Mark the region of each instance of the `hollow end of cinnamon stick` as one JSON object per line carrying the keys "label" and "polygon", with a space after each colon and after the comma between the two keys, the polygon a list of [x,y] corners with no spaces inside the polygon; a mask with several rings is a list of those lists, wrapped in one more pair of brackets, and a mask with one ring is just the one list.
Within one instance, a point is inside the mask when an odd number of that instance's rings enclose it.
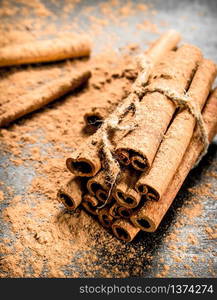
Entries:
{"label": "hollow end of cinnamon stick", "polygon": [[124,218],[129,218],[132,214],[132,209],[120,206],[118,210],[120,216]]}
{"label": "hollow end of cinnamon stick", "polygon": [[135,185],[135,190],[139,193],[143,195],[146,195],[148,193],[148,189],[146,185],[138,183]]}
{"label": "hollow end of cinnamon stick", "polygon": [[130,217],[131,222],[137,227],[144,231],[148,232],[152,232],[156,231],[157,227],[155,223],[154,223],[152,219],[147,216],[144,215],[140,217],[141,216],[134,216],[134,215]]}
{"label": "hollow end of cinnamon stick", "polygon": [[150,186],[145,184],[143,184],[138,181],[137,185],[136,186],[136,190],[140,193],[146,196],[144,197],[148,200],[158,201],[160,199],[160,195],[157,190]]}
{"label": "hollow end of cinnamon stick", "polygon": [[103,190],[104,189],[100,189],[96,192],[96,196],[99,201],[104,202],[108,200],[108,192]]}
{"label": "hollow end of cinnamon stick", "polygon": [[101,208],[103,209],[99,209],[99,212],[98,217],[99,221],[104,227],[108,228],[112,226],[113,221],[113,217],[110,215],[109,210],[108,208]]}
{"label": "hollow end of cinnamon stick", "polygon": [[130,153],[125,149],[117,149],[116,154],[118,160],[121,164],[126,165],[126,166],[130,164],[131,160],[130,159]]}
{"label": "hollow end of cinnamon stick", "polygon": [[116,203],[114,203],[110,208],[109,210],[109,214],[114,218],[116,218],[114,219],[120,218],[119,211],[118,213],[119,205]]}
{"label": "hollow end of cinnamon stick", "polygon": [[76,159],[71,158],[67,158],[66,163],[66,165],[70,172],[71,172],[77,176],[85,177],[89,177],[93,176],[98,172],[98,168],[96,168],[96,166],[91,160],[84,158],[80,157]]}
{"label": "hollow end of cinnamon stick", "polygon": [[89,126],[94,129],[97,130],[102,124],[104,118],[103,117],[103,116],[96,112],[90,112],[92,113],[87,113],[84,115],[84,119],[87,126]]}
{"label": "hollow end of cinnamon stick", "polygon": [[148,171],[150,167],[149,166],[147,159],[139,155],[136,155],[131,158],[131,163],[133,168],[139,171],[146,172],[147,172],[147,169]]}
{"label": "hollow end of cinnamon stick", "polygon": [[84,195],[82,205],[88,212],[94,215],[98,215],[97,207],[99,202],[98,201],[95,197],[87,194],[88,195]]}
{"label": "hollow end of cinnamon stick", "polygon": [[138,204],[139,203],[137,198],[132,195],[128,194],[125,194],[121,189],[117,188],[116,189],[114,195],[115,198],[118,204],[127,208],[133,208],[137,206]]}
{"label": "hollow end of cinnamon stick", "polygon": [[120,219],[118,219],[113,223],[112,228],[114,234],[117,238],[126,242],[131,242],[135,237],[140,230],[139,228],[134,227],[134,225],[129,222],[131,221]]}
{"label": "hollow end of cinnamon stick", "polygon": [[61,190],[59,190],[57,196],[58,200],[63,203],[65,207],[69,210],[75,210],[80,203],[81,201],[80,202],[75,200],[72,196]]}

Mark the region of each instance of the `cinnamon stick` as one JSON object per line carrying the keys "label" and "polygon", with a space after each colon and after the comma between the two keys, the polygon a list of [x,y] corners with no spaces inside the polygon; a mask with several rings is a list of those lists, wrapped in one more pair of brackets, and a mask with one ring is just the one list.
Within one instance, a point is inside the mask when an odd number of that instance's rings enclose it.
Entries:
{"label": "cinnamon stick", "polygon": [[[170,30],[163,34],[153,43],[151,45],[145,52],[145,53],[149,58],[152,64],[154,65],[161,60],[164,55],[169,51],[175,48],[180,40],[181,38],[180,34],[173,30]],[[114,111],[116,107],[122,100],[121,98],[120,101],[118,101],[112,102],[110,106],[100,107],[95,107],[89,112],[84,115],[84,120],[91,132],[95,132],[101,125],[102,123],[110,113]]]}
{"label": "cinnamon stick", "polygon": [[81,182],[79,178],[78,177],[74,177],[71,179],[64,185],[59,189],[57,194],[57,198],[60,202],[64,204],[65,207],[69,210],[75,210],[80,204],[82,200]]}
{"label": "cinnamon stick", "polygon": [[[139,127],[130,133],[119,142],[116,149],[116,153],[120,160],[122,150],[128,151],[132,166],[136,169],[148,173],[164,134],[171,120],[176,109],[176,106],[163,94],[159,92],[149,92],[144,97],[140,103],[140,108]],[[188,89],[189,85],[198,66],[202,59],[201,51],[198,48],[191,45],[182,45],[176,52],[172,51],[153,69],[149,79],[147,89],[152,90],[158,89],[160,87],[181,94]],[[140,160],[137,159],[139,156]]]}
{"label": "cinnamon stick", "polygon": [[131,214],[132,216],[133,211],[132,209],[120,206],[118,210],[119,215],[123,218],[130,218]]}
{"label": "cinnamon stick", "polygon": [[[148,190],[148,193],[152,195],[152,200],[159,200],[165,192],[175,173],[179,165],[191,139],[196,122],[195,117],[186,110],[184,110],[177,114],[169,128],[159,148],[150,171],[148,175],[142,174],[136,185],[136,189],[143,192]],[[188,92],[192,99],[192,100],[200,111],[203,107],[217,73],[216,65],[210,60],[204,59],[198,68],[191,84]]]}
{"label": "cinnamon stick", "polygon": [[100,191],[108,192],[109,188],[109,182],[105,173],[102,169],[101,171],[97,173],[98,174],[88,180],[87,184],[87,188],[90,194],[95,195],[96,195],[97,192]]}
{"label": "cinnamon stick", "polygon": [[16,99],[13,99],[8,103],[0,107],[0,127],[6,126],[17,119],[40,108],[57,99],[75,89],[88,80],[91,74],[89,71],[84,71],[78,72],[68,74],[63,77],[53,80],[26,94]]}
{"label": "cinnamon stick", "polygon": [[[76,175],[81,176],[88,176],[90,177],[96,175],[102,166],[99,153],[102,147],[101,138],[102,133],[104,129],[102,125],[101,128],[82,145],[66,160],[67,167],[70,171]],[[153,53],[152,58],[154,62],[159,62],[162,57],[170,50],[177,46],[180,39],[180,35],[175,31],[171,31],[164,34],[156,43],[153,47]],[[131,98],[127,98],[123,100],[121,105],[124,107],[131,103]],[[115,136],[115,140],[118,141],[124,135],[119,130]],[[110,115],[116,117],[117,115],[117,110],[113,110],[115,111]],[[150,74],[147,69],[147,79]]]}
{"label": "cinnamon stick", "polygon": [[116,203],[116,202],[110,207],[109,212],[112,217],[116,219],[121,217],[120,216],[118,209],[121,207]]}
{"label": "cinnamon stick", "polygon": [[141,197],[141,196],[134,188],[136,183],[138,179],[138,175],[136,173],[135,175],[135,170],[125,169],[125,170],[121,172],[121,178],[114,188],[113,194],[118,204],[126,208],[134,208],[139,204]]}
{"label": "cinnamon stick", "polygon": [[117,219],[112,225],[112,229],[114,234],[117,238],[122,240],[126,242],[128,242],[132,241],[140,230],[140,229],[134,226],[130,221],[124,219]]}
{"label": "cinnamon stick", "polygon": [[[141,209],[134,213],[131,219],[134,225],[145,231],[150,232],[156,231],[158,227],[177,194],[189,172],[194,165],[203,149],[203,144],[200,139],[200,132],[196,130],[177,170],[174,176],[165,193],[159,201],[147,201]],[[205,106],[202,113],[204,120],[208,136],[209,141],[211,142],[217,132],[217,87],[215,90],[211,93]]]}
{"label": "cinnamon stick", "polygon": [[83,198],[82,205],[88,212],[94,215],[98,215],[98,212],[97,207],[99,204],[98,200],[93,196],[91,195],[86,194]]}
{"label": "cinnamon stick", "polygon": [[0,66],[7,66],[34,63],[49,62],[85,56],[89,56],[91,49],[91,44],[89,39],[85,36],[75,36],[71,38],[67,37],[46,40],[42,40],[10,46],[6,46],[0,49]]}
{"label": "cinnamon stick", "polygon": [[113,218],[110,214],[109,211],[109,207],[104,207],[106,208],[99,209],[98,212],[98,217],[99,221],[103,226],[107,228],[111,227],[111,226],[113,222]]}

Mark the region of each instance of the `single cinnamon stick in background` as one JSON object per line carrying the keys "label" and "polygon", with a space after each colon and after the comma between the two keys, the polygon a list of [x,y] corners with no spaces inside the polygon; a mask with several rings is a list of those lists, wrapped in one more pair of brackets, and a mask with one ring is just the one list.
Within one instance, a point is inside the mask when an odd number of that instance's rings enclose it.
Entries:
{"label": "single cinnamon stick in background", "polygon": [[72,91],[87,81],[91,75],[90,71],[83,71],[79,72],[77,71],[74,73],[70,73],[60,78],[53,80],[26,94],[16,99],[14,99],[8,103],[0,107],[0,127],[6,126],[17,119],[25,115],[41,108],[51,102]]}
{"label": "single cinnamon stick in background", "polygon": [[62,60],[71,58],[75,58],[85,56],[89,56],[91,51],[91,44],[89,39],[85,36],[75,36],[71,38],[67,37],[53,39],[47,40],[39,40],[32,42],[19,44],[11,46],[6,46],[0,49],[0,66],[7,66],[25,64],[32,63],[49,62]]}
{"label": "single cinnamon stick in background", "polygon": [[[176,171],[179,165],[191,139],[196,122],[195,118],[188,110],[184,110],[176,115],[165,136],[159,148],[150,171],[148,175],[142,174],[136,185],[137,190],[146,193],[148,191],[152,196],[153,200],[159,200],[162,195],[164,194]],[[196,72],[188,92],[192,100],[200,110],[202,109],[209,93],[217,72],[216,66],[212,61],[204,59],[198,68]]]}
{"label": "single cinnamon stick in background", "polygon": [[[133,224],[143,230],[148,232],[152,232],[156,231],[158,227],[177,194],[189,172],[192,168],[196,162],[200,154],[203,149],[203,145],[200,139],[200,131],[195,131],[190,143],[180,164],[176,172],[174,177],[168,187],[165,193],[159,201],[147,201],[143,207],[131,216],[131,220]],[[202,114],[204,119],[210,143],[214,137],[217,133],[217,89],[216,87],[209,97]]]}
{"label": "single cinnamon stick in background", "polygon": [[128,242],[132,241],[140,230],[140,229],[134,226],[130,221],[124,219],[119,219],[115,221],[112,226],[112,230],[114,234],[117,238],[122,240],[126,242]]}
{"label": "single cinnamon stick in background", "polygon": [[[122,150],[128,151],[133,167],[138,170],[148,172],[151,166],[163,136],[171,120],[176,109],[176,106],[164,94],[157,92],[147,93],[140,103],[140,112],[139,127],[130,133],[119,142],[116,151],[116,153],[120,160],[122,156],[121,154]],[[159,87],[171,90],[183,94],[184,90],[187,90],[198,65],[202,61],[202,56],[201,52],[198,48],[191,45],[183,45],[175,52],[171,51],[152,71],[147,88],[154,89]],[[141,158],[143,160],[138,161],[137,157]]]}
{"label": "single cinnamon stick in background", "polygon": [[92,195],[89,195],[87,194],[83,196],[82,206],[90,213],[94,215],[98,215],[98,212],[97,207],[99,204],[98,200]]}
{"label": "single cinnamon stick in background", "polygon": [[80,178],[76,177],[74,177],[71,179],[64,185],[58,190],[57,197],[58,200],[63,203],[66,208],[70,210],[74,210],[79,206],[82,201],[82,197],[81,184]]}
{"label": "single cinnamon stick in background", "polygon": [[[160,61],[165,54],[166,53],[176,47],[181,38],[180,34],[173,30],[170,30],[160,36],[145,52],[145,53],[148,57],[153,65]],[[84,120],[87,126],[90,127],[92,132],[96,131],[101,125],[102,123],[106,118],[116,107],[122,100],[121,97],[119,101],[112,102],[110,106],[106,105],[105,107],[95,107],[89,112],[84,115]]]}
{"label": "single cinnamon stick in background", "polygon": [[137,192],[134,188],[139,176],[140,175],[136,174],[135,170],[126,169],[121,172],[121,178],[114,188],[113,194],[116,200],[120,206],[123,206],[127,208],[134,208],[139,204],[141,197],[140,193]]}
{"label": "single cinnamon stick in background", "polygon": [[99,221],[103,226],[107,228],[111,227],[111,226],[113,222],[113,218],[110,214],[109,211],[109,207],[104,207],[106,208],[99,209],[98,212],[98,217]]}
{"label": "single cinnamon stick in background", "polygon": [[[78,176],[85,176],[90,177],[96,175],[101,168],[102,167],[101,162],[99,155],[99,152],[101,148],[101,133],[103,129],[102,126],[97,132],[86,141],[74,152],[72,154],[66,161],[67,168],[73,173]],[[156,43],[154,47],[156,47],[153,53],[155,53],[152,57],[156,63],[170,50],[175,48],[180,39],[180,35],[174,31],[170,31],[169,33],[165,33]],[[119,141],[120,138],[123,137],[123,132],[118,131],[115,135],[115,141]],[[131,99],[127,98],[122,101],[122,106],[124,107],[131,103]],[[116,109],[111,115],[116,116],[117,113]],[[149,73],[147,69],[147,78],[148,80]]]}

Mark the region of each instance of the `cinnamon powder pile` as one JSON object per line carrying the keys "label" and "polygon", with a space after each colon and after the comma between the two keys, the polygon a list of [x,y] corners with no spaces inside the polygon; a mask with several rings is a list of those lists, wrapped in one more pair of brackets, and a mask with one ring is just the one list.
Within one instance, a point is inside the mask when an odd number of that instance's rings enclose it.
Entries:
{"label": "cinnamon powder pile", "polygon": [[[193,245],[196,251],[190,255],[196,267],[200,261],[208,263],[210,276],[215,276],[212,262],[203,255],[196,255],[199,246],[197,238],[182,236],[185,226],[196,226],[196,220],[203,214],[204,206],[196,197],[191,198],[184,207],[177,209],[178,219],[170,229],[165,228],[153,235],[141,233],[136,241],[130,245],[121,242],[99,225],[95,219],[79,208],[74,213],[68,212],[56,200],[56,193],[61,184],[71,176],[65,166],[65,160],[77,146],[87,138],[88,134],[84,129],[83,115],[94,107],[104,106],[119,99],[123,92],[128,93],[133,79],[129,74],[129,67],[133,62],[133,57],[139,50],[137,43],[127,45],[121,52],[114,46],[119,36],[110,31],[106,42],[94,50],[95,55],[90,59],[77,60],[54,64],[11,68],[2,70],[0,77],[0,103],[4,103],[13,97],[17,97],[34,88],[75,68],[79,69],[89,66],[92,76],[88,84],[75,92],[16,122],[7,129],[2,129],[0,133],[1,171],[0,193],[1,221],[0,234],[0,277],[122,277],[135,276],[164,277],[169,275],[180,276],[180,265],[184,276],[198,276],[186,263],[186,259],[189,255],[189,251]],[[3,21],[0,26],[1,36],[0,47],[10,43],[17,43],[57,35],[60,30],[68,35],[70,31],[82,31],[78,17],[72,17],[71,12],[76,9],[79,1],[65,1],[65,5],[61,8],[61,24],[57,22],[60,16],[59,1],[52,0],[53,8],[39,0],[29,1],[21,0],[19,9],[20,21],[14,22],[9,18],[18,15],[16,1],[3,1],[0,11]],[[88,17],[88,32],[91,37],[100,39],[111,22],[123,28],[128,26],[126,18],[135,15],[139,12],[144,14],[144,22],[137,24],[137,29],[155,34],[159,32],[158,26],[145,17],[157,14],[157,10],[151,5],[129,1],[124,4],[117,0],[100,3],[99,9],[104,18],[89,14],[95,9],[91,5],[83,8],[82,13]],[[193,194],[202,193],[202,197],[215,195],[210,191],[211,187],[206,187],[205,191],[200,188],[190,189]],[[204,230],[207,239],[215,238],[215,228],[211,228],[207,225]],[[143,50],[147,45],[148,39],[144,38]],[[212,179],[217,174],[212,169]],[[162,247],[166,254],[162,257]],[[153,257],[158,257],[157,261],[153,261]],[[46,22],[49,17],[53,22]],[[110,9],[115,7],[115,13]],[[178,262],[179,268],[175,269]]]}

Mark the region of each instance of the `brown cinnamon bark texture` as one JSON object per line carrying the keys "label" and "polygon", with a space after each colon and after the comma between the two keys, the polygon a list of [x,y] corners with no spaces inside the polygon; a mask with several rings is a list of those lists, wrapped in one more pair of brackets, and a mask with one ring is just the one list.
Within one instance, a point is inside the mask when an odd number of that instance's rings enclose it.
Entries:
{"label": "brown cinnamon bark texture", "polygon": [[88,80],[91,75],[90,71],[83,71],[81,72],[77,72],[68,74],[63,77],[53,80],[41,86],[33,91],[29,92],[25,95],[18,97],[20,98],[14,99],[0,108],[0,127],[6,126],[17,119],[40,108],[57,99],[75,89]]}
{"label": "brown cinnamon bark texture", "polygon": [[120,208],[119,204],[115,203],[110,207],[109,212],[112,217],[116,219],[121,217],[120,216],[118,209]]}
{"label": "brown cinnamon bark texture", "polygon": [[97,191],[102,190],[106,192],[109,188],[109,181],[107,181],[106,175],[104,171],[105,170],[101,170],[101,171],[97,173],[98,174],[88,180],[87,184],[87,188],[90,194],[95,195],[96,195]]}
{"label": "brown cinnamon bark texture", "polygon": [[[196,162],[200,154],[203,149],[203,144],[200,139],[200,131],[197,129],[194,133],[190,143],[174,176],[165,193],[159,201],[147,201],[143,207],[131,216],[131,220],[133,224],[143,230],[148,232],[152,232],[156,231],[159,225],[173,201],[175,197],[182,185],[189,172]],[[204,120],[210,143],[217,132],[217,87],[210,95],[202,113]]]}
{"label": "brown cinnamon bark texture", "polygon": [[98,217],[99,221],[103,226],[107,228],[111,227],[111,226],[113,222],[113,218],[110,214],[109,211],[109,207],[104,207],[106,208],[99,209],[98,212]]}
{"label": "brown cinnamon bark texture", "polygon": [[[139,126],[119,142],[116,151],[117,156],[120,157],[121,150],[128,151],[131,158],[132,166],[136,169],[147,172],[149,171],[161,141],[177,107],[164,95],[158,92],[146,93],[140,104]],[[201,51],[198,48],[191,45],[183,45],[176,51],[171,51],[152,71],[149,80],[147,88],[153,90],[159,87],[163,89],[171,90],[179,94],[183,94],[188,88],[195,72],[202,59]],[[140,161],[137,159],[138,155],[141,159]]]}
{"label": "brown cinnamon bark texture", "polygon": [[[170,30],[160,36],[145,52],[145,53],[148,57],[152,65],[154,65],[161,60],[164,55],[169,51],[175,48],[180,40],[181,38],[180,34],[174,30]],[[91,130],[93,132],[100,127],[102,123],[110,113],[111,113],[122,99],[120,99],[120,101],[112,102],[110,106],[101,107],[97,108],[97,107],[93,108],[92,111],[89,112],[84,115],[84,120],[86,124]]]}
{"label": "brown cinnamon bark texture", "polygon": [[[69,170],[76,175],[81,176],[92,176],[96,175],[101,168],[102,164],[99,156],[99,152],[102,147],[102,132],[106,129],[102,127],[92,136],[76,151],[67,159],[66,164]],[[180,35],[174,31],[170,31],[170,32],[163,35],[156,44],[153,48],[153,52],[152,59],[157,62],[170,50],[176,47],[180,39]],[[116,111],[121,111],[126,107],[130,105],[132,100],[130,97],[128,97],[122,101],[121,107],[119,107],[111,114],[111,118],[117,118],[118,112]],[[117,131],[115,135],[115,140],[118,141],[123,136],[123,132]],[[147,71],[147,77],[144,81],[149,78],[151,68],[149,64]]]}
{"label": "brown cinnamon bark texture", "polygon": [[80,57],[85,56],[89,56],[91,51],[91,44],[89,39],[85,36],[76,36],[71,38],[67,37],[59,38],[48,40],[40,40],[28,43],[19,44],[15,46],[7,46],[1,49],[0,50],[0,66],[7,66],[34,63],[46,62],[57,61],[72,58]]}
{"label": "brown cinnamon bark texture", "polygon": [[70,210],[74,210],[79,206],[82,201],[81,181],[80,180],[79,178],[75,177],[74,177],[68,181],[65,185],[60,188],[57,194],[57,199],[64,204],[66,208]]}
{"label": "brown cinnamon bark texture", "polygon": [[120,206],[122,207],[119,207],[118,211],[120,216],[123,218],[130,218],[131,214],[132,216],[133,211],[132,209],[124,207]]}
{"label": "brown cinnamon bark texture", "polygon": [[[152,195],[153,200],[159,200],[162,195],[164,194],[176,171],[188,146],[192,136],[196,121],[194,116],[187,110],[184,110],[177,114],[169,128],[159,148],[148,176],[143,174],[136,184],[137,190],[143,192],[148,190],[148,194]],[[199,111],[201,110],[204,105],[216,75],[216,65],[211,61],[204,59],[198,68],[189,89],[188,93],[191,98],[192,104],[197,107]]]}
{"label": "brown cinnamon bark texture", "polygon": [[121,219],[118,219],[113,223],[112,228],[114,235],[118,238],[126,242],[128,242],[132,241],[140,230],[140,229],[134,226],[130,221]]}
{"label": "brown cinnamon bark texture", "polygon": [[75,151],[72,154],[68,159],[67,157],[66,164],[67,168],[73,173],[78,176],[89,177],[95,176],[99,171],[101,168],[101,163],[99,151],[100,151],[101,143],[101,139],[99,130],[92,136],[91,136]]}
{"label": "brown cinnamon bark texture", "polygon": [[128,208],[134,208],[139,204],[141,197],[140,193],[137,192],[134,188],[137,181],[139,177],[138,174],[136,174],[135,170],[126,169],[121,172],[121,178],[114,188],[113,194],[115,198],[119,205]]}
{"label": "brown cinnamon bark texture", "polygon": [[98,215],[98,212],[97,207],[99,204],[98,200],[93,196],[91,195],[86,194],[83,198],[82,205],[88,212],[94,215]]}

